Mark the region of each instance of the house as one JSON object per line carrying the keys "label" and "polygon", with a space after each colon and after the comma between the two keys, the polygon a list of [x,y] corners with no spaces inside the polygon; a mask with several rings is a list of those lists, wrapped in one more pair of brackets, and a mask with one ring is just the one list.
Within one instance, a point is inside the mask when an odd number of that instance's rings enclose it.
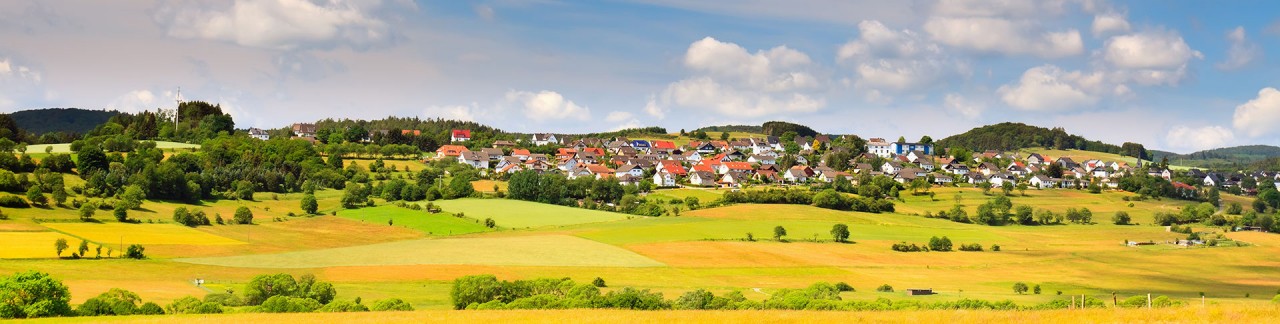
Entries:
{"label": "house", "polygon": [[771,165],[776,164],[776,158],[763,155],[753,155],[747,159],[747,162],[752,163],[764,165]]}
{"label": "house", "polygon": [[1210,173],[1203,178],[1203,185],[1210,187],[1222,186],[1226,182],[1222,178],[1219,173]]}
{"label": "house", "polygon": [[[451,133],[451,142],[458,142],[469,141],[471,138],[471,130],[464,130],[454,129]],[[419,134],[415,134],[416,137]]]}
{"label": "house", "polygon": [[723,175],[720,182],[721,183],[731,186],[739,186],[743,183],[749,181],[751,177],[751,175],[747,173],[737,172],[731,172]]}
{"label": "house", "polygon": [[628,174],[634,177],[643,177],[644,173],[644,169],[638,166],[631,164],[625,164],[614,170],[615,176],[620,176],[624,174]]}
{"label": "house", "polygon": [[742,161],[748,158],[747,157],[746,154],[736,150],[725,153],[723,153],[724,157],[728,159],[728,161]]}
{"label": "house", "polygon": [[945,170],[953,174],[960,175],[966,175],[970,173],[970,169],[966,165],[960,164],[949,164],[944,166]]}
{"label": "house", "polygon": [[700,142],[694,141],[689,144],[691,149],[701,154],[710,154],[715,153],[716,147],[712,143],[708,142]]}
{"label": "house", "polygon": [[482,148],[478,151],[486,157],[491,160],[496,160],[501,158],[504,156],[504,152],[502,149],[494,148]]}
{"label": "house", "polygon": [[880,157],[887,158],[891,156],[890,146],[889,143],[882,138],[871,138],[865,146],[868,153],[873,154]]}
{"label": "house", "polygon": [[978,167],[978,171],[985,176],[990,176],[991,174],[999,172],[1000,170],[995,164],[988,162],[982,162]]}
{"label": "house", "polygon": [[1035,175],[1030,178],[1028,182],[1030,187],[1035,188],[1056,188],[1059,182],[1054,179],[1044,175]]}
{"label": "house", "polygon": [[511,164],[501,165],[501,161],[499,166],[497,166],[496,169],[498,173],[509,174],[513,174],[527,169],[527,165],[517,163],[515,164]]}
{"label": "house", "polygon": [[1071,169],[1077,167],[1078,165],[1076,162],[1071,159],[1067,157],[1059,157],[1055,163],[1058,164],[1065,169]]}
{"label": "house", "polygon": [[611,177],[616,173],[611,169],[606,166],[597,164],[588,164],[582,168],[585,169],[598,180]]}
{"label": "house", "polygon": [[889,144],[890,153],[897,155],[904,155],[914,151],[920,151],[927,155],[934,155],[933,144],[912,143],[895,142]]}
{"label": "house", "polygon": [[663,171],[672,173],[678,176],[683,176],[687,174],[687,171],[678,161],[670,160],[660,160],[656,167],[656,171]]}
{"label": "house", "polygon": [[628,174],[624,174],[616,177],[617,181],[622,185],[636,185],[640,183],[643,177],[635,177]]}
{"label": "house", "polygon": [[906,292],[908,296],[927,295],[932,295],[933,293],[932,289],[924,288],[907,288]]}
{"label": "house", "polygon": [[542,133],[532,134],[531,142],[536,146],[540,146],[552,144],[559,144],[559,141],[554,134]]}
{"label": "house", "polygon": [[629,146],[638,151],[649,152],[651,148],[650,143],[645,140],[632,140]]}
{"label": "house", "polygon": [[677,184],[676,176],[668,172],[662,171],[654,174],[653,182],[656,186],[665,187],[675,187]]}
{"label": "house", "polygon": [[527,161],[531,155],[529,150],[525,149],[513,149],[512,152],[511,156],[519,158],[522,161]]}
{"label": "house", "polygon": [[1015,161],[1011,162],[1009,166],[1005,168],[1005,171],[1017,176],[1025,176],[1028,172],[1027,168],[1023,164],[1022,162]]}
{"label": "house", "polygon": [[571,179],[576,179],[581,177],[585,177],[589,178],[594,176],[588,169],[580,167],[576,167],[576,168],[569,170],[566,175],[566,178]]}
{"label": "house", "polygon": [[896,161],[886,161],[881,167],[881,171],[887,174],[894,174],[903,168],[901,163]]}
{"label": "house", "polygon": [[508,148],[514,148],[516,144],[512,142],[507,140],[498,140],[493,142],[492,147],[501,149]]}
{"label": "house", "polygon": [[1038,153],[1031,153],[1025,159],[1026,163],[1033,165],[1041,165],[1046,164],[1046,159]]}
{"label": "house", "polygon": [[674,150],[678,147],[671,141],[664,141],[658,140],[660,141],[653,141],[651,144],[652,149],[657,150],[662,150],[667,151]]}
{"label": "house", "polygon": [[919,167],[928,171],[933,171],[935,170],[935,166],[932,162],[925,160],[923,160],[917,163]]}
{"label": "house", "polygon": [[724,174],[734,172],[751,173],[754,169],[750,163],[746,162],[723,162],[717,170],[718,174]]}
{"label": "house", "polygon": [[486,156],[480,153],[471,151],[463,151],[458,157],[458,163],[466,164],[474,168],[478,168],[485,169],[489,168],[489,163],[490,159]]}
{"label": "house", "polygon": [[920,151],[909,151],[905,156],[908,162],[914,163],[918,163],[922,161],[926,161],[931,158]]}
{"label": "house", "polygon": [[1016,185],[1017,178],[1011,174],[1007,173],[997,173],[991,175],[989,179],[993,186],[994,187],[1001,187],[1007,184],[1010,185]]}
{"label": "house", "polygon": [[964,176],[967,182],[971,184],[977,184],[984,183],[988,181],[987,177],[979,173],[973,172],[975,173],[969,173]]}
{"label": "house", "polygon": [[585,164],[579,160],[571,157],[569,158],[558,159],[557,168],[563,171],[572,171],[578,168],[580,164]]}
{"label": "house", "polygon": [[784,172],[782,177],[785,181],[793,183],[803,183],[808,181],[809,175],[802,169],[792,168]]}
{"label": "house", "polygon": [[824,182],[833,182],[836,178],[841,177],[845,178],[847,180],[853,180],[853,176],[845,172],[832,170],[821,172],[818,179]]}
{"label": "house", "polygon": [[688,177],[690,184],[697,186],[715,186],[717,181],[714,173],[705,171],[697,171],[690,173],[689,177]]}
{"label": "house", "polygon": [[257,128],[250,128],[248,131],[248,135],[252,138],[260,140],[268,140],[270,136],[269,133],[264,130]]}
{"label": "house", "polygon": [[934,183],[940,185],[949,185],[953,184],[954,180],[951,175],[942,174],[938,174],[934,176]]}
{"label": "house", "polygon": [[526,163],[518,157],[510,156],[505,156],[498,160],[498,161],[494,168],[499,170],[507,167],[510,165],[523,165]]}
{"label": "house", "polygon": [[438,157],[459,157],[462,153],[470,151],[465,146],[457,145],[444,145],[439,147],[436,152]]}
{"label": "house", "polygon": [[292,130],[295,136],[302,137],[314,137],[316,133],[316,125],[311,123],[296,123],[292,125]]}
{"label": "house", "polygon": [[697,164],[701,162],[703,158],[698,152],[692,151],[688,151],[690,152],[685,152],[681,155],[679,155],[679,159],[688,162],[692,164]]}

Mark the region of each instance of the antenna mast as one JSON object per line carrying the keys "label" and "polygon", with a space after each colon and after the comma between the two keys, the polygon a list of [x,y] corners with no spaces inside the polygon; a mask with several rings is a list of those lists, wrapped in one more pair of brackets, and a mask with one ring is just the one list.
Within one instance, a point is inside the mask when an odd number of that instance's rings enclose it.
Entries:
{"label": "antenna mast", "polygon": [[176,131],[179,123],[180,113],[180,105],[182,101],[181,96],[181,87],[179,86],[176,93],[175,98],[175,131]]}

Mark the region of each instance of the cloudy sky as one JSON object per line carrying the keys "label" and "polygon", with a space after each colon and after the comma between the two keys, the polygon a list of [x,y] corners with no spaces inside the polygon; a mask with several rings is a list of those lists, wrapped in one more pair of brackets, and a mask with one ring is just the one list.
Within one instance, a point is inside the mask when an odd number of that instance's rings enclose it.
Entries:
{"label": "cloudy sky", "polygon": [[797,121],[825,132],[889,138],[945,137],[976,126],[1007,121],[1065,127],[1068,131],[1109,142],[1131,141],[1179,152],[1242,144],[1280,144],[1280,69],[1270,53],[1280,53],[1280,5],[1272,1],[1181,1],[859,0],[659,0],[575,1],[541,0],[412,1],[408,0],[294,0],[64,1],[10,0],[0,4],[0,112],[55,106],[132,111],[171,107],[178,86],[184,98],[220,103],[234,116],[238,127],[276,127],[328,117],[378,118],[390,115],[468,119],[515,131],[588,132],[639,126],[662,126],[672,130],[722,124],[756,124],[769,120]]}

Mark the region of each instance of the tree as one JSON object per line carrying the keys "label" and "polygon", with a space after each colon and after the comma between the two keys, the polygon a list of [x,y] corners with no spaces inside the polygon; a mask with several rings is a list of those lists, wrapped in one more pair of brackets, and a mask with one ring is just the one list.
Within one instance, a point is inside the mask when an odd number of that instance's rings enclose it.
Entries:
{"label": "tree", "polygon": [[775,240],[780,241],[781,241],[783,237],[787,235],[787,232],[785,228],[781,226],[776,226],[773,231],[773,236]]}
{"label": "tree", "polygon": [[145,198],[146,194],[140,186],[136,185],[128,185],[120,197],[121,201],[116,204],[118,205],[122,205],[127,209],[136,209],[140,207],[143,199]]}
{"label": "tree", "polygon": [[1018,282],[1013,285],[1013,291],[1017,294],[1023,294],[1027,292],[1029,290],[1027,285],[1026,284],[1021,282]]}
{"label": "tree", "polygon": [[301,207],[303,211],[309,214],[316,214],[318,207],[318,202],[313,194],[307,194],[302,198],[301,203]]}
{"label": "tree", "polygon": [[1209,189],[1207,196],[1207,201],[1215,207],[1219,207],[1221,202],[1220,195],[1219,191],[1217,187],[1213,187]]}
{"label": "tree", "polygon": [[597,278],[593,279],[592,284],[594,287],[601,288],[607,287],[605,280],[600,277],[595,277]]}
{"label": "tree", "polygon": [[86,240],[82,240],[77,249],[77,254],[81,256],[85,256],[85,254],[89,249],[88,241]]}
{"label": "tree", "polygon": [[60,281],[53,278],[46,273],[31,271],[27,271],[0,278],[0,318],[12,319],[63,316],[71,315],[72,311],[69,304],[71,296],[68,288]]}
{"label": "tree", "polygon": [[84,203],[79,209],[79,216],[82,221],[92,221],[95,213],[97,209],[97,204],[93,203]]}
{"label": "tree", "polygon": [[1015,208],[1015,212],[1014,217],[1015,222],[1021,225],[1031,225],[1035,223],[1033,215],[1033,207],[1026,205],[1020,205]]}
{"label": "tree", "polygon": [[145,249],[142,245],[138,244],[131,244],[127,249],[124,256],[130,259],[137,259],[141,260],[146,258],[144,253]]}
{"label": "tree", "polygon": [[60,238],[55,241],[55,248],[57,252],[58,257],[60,257],[62,252],[66,250],[69,246],[67,240],[64,238]]}
{"label": "tree", "polygon": [[991,190],[993,185],[988,181],[984,181],[979,184],[979,188],[981,188],[983,192],[984,195],[990,195]]}
{"label": "tree", "polygon": [[1241,204],[1234,202],[1232,202],[1232,203],[1228,205],[1225,212],[1228,214],[1233,215],[1240,215],[1243,211]]}
{"label": "tree", "polygon": [[33,204],[40,206],[46,206],[48,203],[48,199],[41,191],[39,186],[35,186],[33,185],[27,190],[26,195],[28,200]]}
{"label": "tree", "polygon": [[846,242],[850,235],[850,232],[846,224],[834,224],[830,232],[833,238],[837,242]]}
{"label": "tree", "polygon": [[1041,294],[1042,290],[1039,284],[1035,284],[1033,288],[1033,293],[1036,294]]}
{"label": "tree", "polygon": [[1131,222],[1131,218],[1127,212],[1123,211],[1117,211],[1112,218],[1113,224],[1118,225],[1127,225]]}
{"label": "tree", "polygon": [[238,224],[252,224],[253,219],[253,215],[251,211],[247,206],[241,206],[236,209],[233,220]]}
{"label": "tree", "polygon": [[254,192],[254,186],[252,182],[246,180],[236,181],[236,199],[252,201]]}
{"label": "tree", "polygon": [[731,135],[727,132],[722,132],[720,136],[720,139],[723,140],[729,140],[730,136]]}
{"label": "tree", "polygon": [[1024,182],[1021,182],[1017,184],[1016,188],[1019,192],[1021,196],[1026,196],[1026,193],[1025,193],[1028,188],[1028,184]]}
{"label": "tree", "polygon": [[127,211],[128,213],[128,209],[122,204],[117,204],[113,211],[113,215],[116,220],[123,223],[129,221]]}

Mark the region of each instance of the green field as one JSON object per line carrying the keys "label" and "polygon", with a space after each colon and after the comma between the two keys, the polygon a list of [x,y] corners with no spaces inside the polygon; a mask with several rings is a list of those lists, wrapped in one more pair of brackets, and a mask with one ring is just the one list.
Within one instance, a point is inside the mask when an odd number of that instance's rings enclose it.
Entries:
{"label": "green field", "polygon": [[688,197],[694,197],[698,198],[699,202],[703,204],[709,203],[719,199],[728,189],[721,190],[705,189],[663,189],[653,191],[646,196],[647,199],[658,199],[661,201],[668,201],[672,198],[683,200]]}
{"label": "green field", "polygon": [[412,210],[405,208],[387,205],[383,206],[341,211],[338,216],[373,224],[389,224],[421,231],[429,235],[440,236],[458,235],[483,232],[491,230],[474,220],[455,217],[448,213],[431,214],[423,210]]}
{"label": "green field", "polygon": [[533,228],[547,226],[558,226],[624,220],[629,217],[624,214],[590,210],[507,199],[460,199],[456,200],[444,200],[434,202],[447,212],[458,213],[464,213],[468,218],[478,219],[493,218],[499,227],[510,228]]}
{"label": "green field", "polygon": [[[29,145],[26,152],[29,154],[34,154],[45,153],[48,146],[52,148],[49,153],[71,153],[70,143],[63,143],[61,144],[43,144]],[[183,149],[187,150],[200,148],[200,144],[193,144],[173,142],[163,141],[156,141],[156,147],[163,150],[169,151]]]}
{"label": "green field", "polygon": [[354,266],[454,264],[472,265],[559,266],[630,267],[650,267],[663,265],[657,262],[623,249],[575,237],[556,235],[542,235],[502,238],[476,238],[421,240],[405,241],[362,246],[277,254],[206,258],[180,259],[175,261],[190,263],[234,267],[271,268],[312,268]]}

